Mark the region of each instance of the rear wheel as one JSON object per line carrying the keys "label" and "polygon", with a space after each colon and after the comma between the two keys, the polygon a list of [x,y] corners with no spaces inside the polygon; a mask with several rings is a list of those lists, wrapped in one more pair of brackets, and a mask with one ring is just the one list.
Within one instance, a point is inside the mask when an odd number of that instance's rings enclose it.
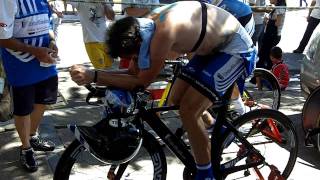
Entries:
{"label": "rear wheel", "polygon": [[96,159],[76,140],[71,143],[64,152],[61,157],[57,165],[54,175],[54,180],[81,179],[135,179],[148,180],[152,179],[157,180],[165,180],[167,171],[166,157],[161,147],[155,138],[149,133],[145,131],[144,135],[143,144],[140,150],[136,156],[130,161],[128,163],[117,165],[104,164]]}
{"label": "rear wheel", "polygon": [[[215,172],[218,172],[218,179],[235,179],[244,177],[247,179],[260,179],[259,175],[265,178],[272,177],[271,179],[276,179],[281,176],[281,177],[288,178],[295,164],[298,148],[298,141],[295,129],[289,118],[283,114],[281,112],[269,109],[261,109],[248,112],[233,122],[233,126],[239,131],[239,135],[247,140],[254,148],[260,154],[265,158],[259,165],[252,165],[259,160],[261,160],[257,154],[246,146],[230,131],[223,136],[221,143],[215,147],[222,147],[216,150],[215,154],[213,157],[213,164],[219,164],[219,166],[215,166]],[[240,171],[232,173],[230,167],[248,166],[250,164],[254,167],[247,167]]]}
{"label": "rear wheel", "polygon": [[250,81],[246,81],[245,85],[245,89],[242,97],[246,106],[251,110],[264,108],[275,109],[279,109],[280,105],[281,92],[279,84],[276,78],[270,71],[260,68],[256,68],[254,72],[253,77]]}

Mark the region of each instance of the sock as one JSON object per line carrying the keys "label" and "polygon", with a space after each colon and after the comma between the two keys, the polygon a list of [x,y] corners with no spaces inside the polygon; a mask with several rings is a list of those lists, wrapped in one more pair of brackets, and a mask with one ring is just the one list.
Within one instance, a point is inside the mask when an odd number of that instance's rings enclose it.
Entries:
{"label": "sock", "polygon": [[30,137],[37,137],[38,135],[37,131],[35,134],[30,134]]}
{"label": "sock", "polygon": [[245,106],[240,96],[236,99],[231,101],[231,104],[235,105],[234,106],[234,110],[240,114],[241,115],[243,115],[245,112]]}
{"label": "sock", "polygon": [[215,178],[214,178],[212,169],[211,162],[210,163],[202,165],[198,165],[197,163],[196,167],[197,165],[197,173],[195,179],[196,180],[215,180]]}

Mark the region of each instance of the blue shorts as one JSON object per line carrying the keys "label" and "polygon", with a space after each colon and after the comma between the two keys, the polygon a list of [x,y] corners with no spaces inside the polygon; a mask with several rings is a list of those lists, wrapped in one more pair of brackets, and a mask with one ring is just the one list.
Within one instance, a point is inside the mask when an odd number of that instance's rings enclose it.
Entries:
{"label": "blue shorts", "polygon": [[25,86],[13,87],[12,86],[13,102],[14,110],[13,114],[19,116],[25,116],[30,114],[33,110],[33,105],[36,104],[42,104],[47,105],[56,103],[58,90],[58,76],[54,76],[42,81],[35,84]]}
{"label": "blue shorts", "polygon": [[244,82],[247,77],[252,73],[255,67],[256,51],[245,53],[240,53],[236,55],[233,55],[222,52],[219,52],[213,55],[209,55],[203,56],[195,55],[192,59],[182,70],[179,77],[191,85],[212,101],[219,101],[229,87],[236,81],[241,93],[243,90]]}

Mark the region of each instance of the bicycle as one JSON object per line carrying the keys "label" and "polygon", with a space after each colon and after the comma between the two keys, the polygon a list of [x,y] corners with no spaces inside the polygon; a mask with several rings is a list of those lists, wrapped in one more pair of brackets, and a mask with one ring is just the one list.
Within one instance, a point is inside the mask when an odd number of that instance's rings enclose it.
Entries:
{"label": "bicycle", "polygon": [[[249,169],[254,169],[259,179],[270,176],[272,179],[281,178],[287,178],[290,174],[293,168],[297,156],[298,142],[296,133],[293,124],[285,115],[278,111],[270,109],[257,109],[249,112],[233,120],[228,109],[233,86],[228,89],[225,95],[213,108],[217,113],[217,119],[211,140],[212,148],[211,153],[213,169],[218,180],[237,175],[242,172],[244,176],[250,176]],[[167,169],[166,157],[159,143],[152,134],[145,129],[147,125],[161,138],[166,145],[184,165],[185,169],[183,175],[183,179],[189,179],[193,177],[196,171],[196,167],[192,155],[184,141],[168,128],[165,123],[159,119],[158,112],[174,110],[178,110],[179,106],[161,107],[154,107],[148,108],[147,103],[149,99],[147,91],[139,90],[134,92],[134,106],[130,111],[119,116],[115,116],[109,115],[91,128],[95,130],[95,141],[99,144],[107,140],[102,138],[106,131],[103,127],[109,124],[116,124],[120,131],[127,127],[123,124],[129,125],[134,128],[135,137],[139,138],[141,142],[135,153],[125,161],[120,163],[114,163],[110,162],[100,163],[92,152],[88,143],[83,143],[84,138],[78,131],[77,139],[72,142],[66,149],[62,155],[56,167],[54,175],[54,180],[74,179],[80,176],[84,179],[83,174],[92,166],[95,170],[94,175],[99,176],[98,171],[102,171],[101,176],[105,178],[107,175],[109,179],[158,179],[162,180],[166,179]],[[90,92],[87,99],[88,102],[91,97],[103,97],[105,94],[105,89],[89,88]],[[271,126],[266,126],[267,120],[280,129],[276,137]],[[282,153],[280,157],[275,160],[269,158],[274,156],[274,152]],[[70,129],[79,129],[71,125]],[[119,153],[124,149],[116,149]],[[224,127],[225,131],[219,132]],[[271,154],[266,153],[270,150]],[[277,148],[276,152],[273,148]]]}
{"label": "bicycle", "polygon": [[315,147],[319,152],[320,150],[320,113],[319,109],[320,103],[319,104],[320,94],[320,87],[317,87],[308,97],[305,102],[302,111],[302,125],[305,135],[305,146],[308,147]]}
{"label": "bicycle", "polygon": [[[261,83],[259,89],[256,85],[252,84],[249,86],[250,82],[246,80],[246,82],[242,96],[245,105],[251,110],[259,108],[269,108],[278,110],[280,106],[281,94],[280,86],[276,77],[269,71],[265,69],[261,68],[256,68],[253,73],[252,78],[254,79],[259,78]],[[164,76],[167,80],[167,84],[158,103],[158,107],[166,105],[168,97],[170,93],[172,85],[175,79],[181,68],[185,65],[188,60],[183,55],[175,60],[167,60],[165,63],[167,67],[172,69],[172,73],[168,75],[169,74],[164,74]]]}

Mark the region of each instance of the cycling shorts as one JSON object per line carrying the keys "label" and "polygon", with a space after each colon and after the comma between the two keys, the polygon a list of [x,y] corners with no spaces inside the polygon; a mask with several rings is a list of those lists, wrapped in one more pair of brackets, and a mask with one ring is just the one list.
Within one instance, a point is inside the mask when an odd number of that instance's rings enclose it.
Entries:
{"label": "cycling shorts", "polygon": [[85,43],[85,47],[90,60],[93,65],[95,69],[103,69],[110,68],[112,65],[113,61],[111,57],[106,53],[107,51],[107,47],[104,43],[92,42],[88,42],[90,43]]}
{"label": "cycling shorts", "polygon": [[243,27],[241,27],[228,44],[218,52],[214,54],[205,56],[195,55],[191,60],[186,66],[182,68],[179,78],[180,78],[187,82],[207,97],[214,102],[215,101],[220,101],[222,97],[228,88],[236,81],[241,93],[244,87],[244,82],[247,77],[252,74],[255,67],[257,52],[256,48],[252,45],[252,41],[250,37]]}
{"label": "cycling shorts", "polygon": [[21,116],[30,115],[33,110],[33,105],[36,104],[41,104],[48,105],[56,103],[58,90],[58,78],[57,76],[53,76],[43,81],[30,85],[16,87],[12,87],[13,101],[14,110],[13,114],[16,115]]}

